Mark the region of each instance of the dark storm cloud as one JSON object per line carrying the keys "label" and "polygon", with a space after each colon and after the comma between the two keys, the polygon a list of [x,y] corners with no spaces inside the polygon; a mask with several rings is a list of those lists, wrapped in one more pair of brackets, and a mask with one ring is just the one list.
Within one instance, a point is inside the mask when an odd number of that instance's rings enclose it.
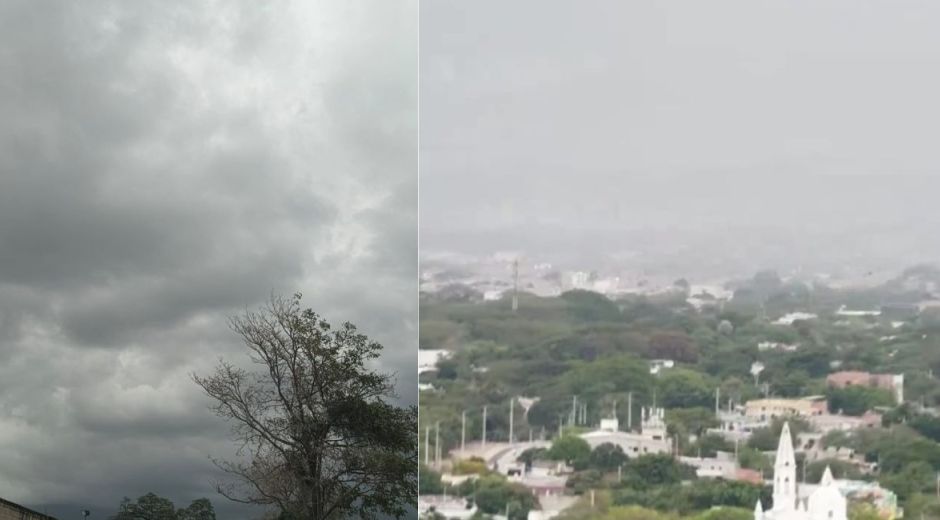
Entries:
{"label": "dark storm cloud", "polygon": [[153,491],[182,501],[209,495],[231,517],[244,516],[211,494],[209,457],[230,454],[226,425],[214,419],[189,376],[209,371],[221,355],[238,362],[242,346],[227,328],[225,318],[260,304],[273,293],[304,292],[305,302],[333,322],[349,320],[386,346],[382,367],[398,373],[402,401],[415,402],[417,235],[416,6],[411,3],[362,2],[236,6],[215,2],[93,2],[81,3],[6,2],[0,8],[0,346],[0,486],[6,498],[34,505],[83,503],[100,508],[115,508],[121,497]]}

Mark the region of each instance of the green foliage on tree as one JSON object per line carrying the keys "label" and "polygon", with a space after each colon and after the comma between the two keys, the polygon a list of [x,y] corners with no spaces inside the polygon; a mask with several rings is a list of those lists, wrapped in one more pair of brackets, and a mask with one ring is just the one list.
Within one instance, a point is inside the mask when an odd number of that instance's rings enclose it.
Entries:
{"label": "green foliage on tree", "polygon": [[894,402],[893,394],[887,390],[878,388],[872,388],[861,386],[850,386],[843,388],[830,388],[827,393],[829,410],[833,413],[843,413],[847,415],[858,416],[862,415],[867,411],[879,406],[892,406]]}
{"label": "green foliage on tree", "polygon": [[216,516],[211,502],[204,498],[193,501],[188,507],[177,509],[170,500],[159,496],[153,493],[148,493],[134,500],[125,497],[120,504],[118,513],[112,516],[110,520],[215,520]]}
{"label": "green foliage on tree", "polygon": [[421,494],[434,495],[443,493],[444,489],[441,478],[441,474],[431,469],[425,465],[421,464],[418,471],[419,476],[418,483],[418,493]]}
{"label": "green foliage on tree", "polygon": [[605,471],[615,470],[627,462],[627,457],[620,446],[610,443],[603,443],[594,448],[589,455],[588,462],[590,467]]}
{"label": "green foliage on tree", "polygon": [[623,482],[628,487],[641,490],[664,485],[677,484],[684,479],[694,478],[695,472],[694,468],[681,463],[676,459],[667,454],[646,454],[629,460],[624,467],[623,474]]}
{"label": "green foliage on tree", "polygon": [[564,435],[554,441],[547,453],[548,457],[554,460],[562,461],[570,465],[577,461],[586,461],[591,453],[591,449],[588,443],[581,438],[575,435]]}
{"label": "green foliage on tree", "polygon": [[657,383],[658,393],[658,403],[667,408],[692,408],[713,406],[715,391],[717,384],[704,374],[691,370],[680,368],[674,368],[663,371]]}
{"label": "green foliage on tree", "polygon": [[508,482],[505,478],[497,474],[489,474],[479,478],[474,484],[472,497],[480,511],[487,514],[504,514],[508,506],[510,520],[525,520],[530,510],[538,508],[538,502],[535,496],[526,488],[522,485]]}

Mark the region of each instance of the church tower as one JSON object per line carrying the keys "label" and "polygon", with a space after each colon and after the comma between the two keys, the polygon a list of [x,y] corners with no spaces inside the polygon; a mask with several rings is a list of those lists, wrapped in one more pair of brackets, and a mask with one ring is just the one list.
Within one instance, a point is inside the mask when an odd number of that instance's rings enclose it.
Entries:
{"label": "church tower", "polygon": [[796,490],[796,466],[792,440],[788,422],[784,424],[779,440],[774,469],[773,504],[773,512],[787,512],[795,510],[797,497]]}

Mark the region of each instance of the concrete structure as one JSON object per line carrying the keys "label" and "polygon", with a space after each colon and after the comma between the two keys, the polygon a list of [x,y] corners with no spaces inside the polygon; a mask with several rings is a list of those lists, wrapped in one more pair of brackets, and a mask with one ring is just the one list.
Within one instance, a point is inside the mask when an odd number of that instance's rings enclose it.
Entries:
{"label": "concrete structure", "polygon": [[619,431],[619,421],[615,418],[604,419],[600,429],[580,435],[589,444],[592,449],[602,444],[609,443],[619,446],[628,457],[633,457],[645,454],[658,453],[672,453],[672,441],[667,436],[664,418],[664,410],[660,408],[643,408],[642,412],[641,433]]}
{"label": "concrete structure", "polygon": [[822,460],[837,460],[851,464],[857,468],[863,473],[873,473],[877,464],[873,462],[866,462],[864,454],[857,454],[853,449],[846,447],[840,447],[824,446],[822,441],[825,434],[820,432],[805,432],[798,435],[794,446],[796,451],[804,454],[805,460],[809,463],[816,462]]}
{"label": "concrete structure", "polygon": [[428,516],[434,512],[441,514],[448,519],[457,519],[461,520],[471,518],[477,511],[476,505],[468,505],[467,500],[461,497],[449,497],[445,495],[421,495],[418,499],[418,510],[419,514],[422,518]]}
{"label": "concrete structure", "polygon": [[692,457],[679,457],[680,462],[691,466],[696,469],[696,475],[700,478],[721,478],[729,480],[736,480],[738,475],[739,466],[734,453],[722,452],[717,452],[715,457],[708,458]]}
{"label": "concrete structure", "polygon": [[0,498],[0,520],[56,520],[55,518],[32,510],[9,501]]}
{"label": "concrete structure", "polygon": [[876,317],[881,315],[881,309],[873,310],[860,310],[848,309],[846,305],[841,305],[839,309],[836,311],[836,315],[842,316],[853,317],[864,317],[868,316],[872,317]]}
{"label": "concrete structure", "polygon": [[437,366],[438,362],[451,356],[451,352],[444,350],[436,350],[427,349],[423,350],[418,350],[418,374],[437,371]]}
{"label": "concrete structure", "polygon": [[811,416],[807,419],[814,430],[822,433],[826,433],[837,430],[842,431],[848,431],[866,428],[876,428],[881,426],[882,420],[881,414],[873,411],[868,411],[860,417],[832,414],[824,414]]}
{"label": "concrete structure", "polygon": [[904,385],[904,374],[873,374],[868,372],[856,371],[841,371],[827,375],[827,383],[830,387],[839,388],[845,388],[849,386],[860,386],[884,389],[892,392],[895,398],[897,405],[903,403],[904,399],[903,389]]}
{"label": "concrete structure", "polygon": [[803,312],[795,312],[784,315],[772,323],[782,325],[793,325],[797,321],[805,321],[815,319],[818,317],[816,314]]}
{"label": "concrete structure", "polygon": [[674,360],[668,359],[656,359],[648,361],[650,367],[649,372],[654,375],[660,373],[664,369],[673,368],[675,364]]}
{"label": "concrete structure", "polygon": [[530,510],[528,514],[527,520],[550,520],[560,515],[563,511],[577,502],[577,497],[571,496],[558,495],[558,496],[539,497],[539,505],[540,509],[536,510]]}
{"label": "concrete structure", "polygon": [[789,352],[793,352],[799,349],[799,344],[789,344],[777,342],[764,341],[757,344],[759,351],[768,351],[773,350]]}
{"label": "concrete structure", "polygon": [[758,416],[749,416],[744,413],[744,410],[739,408],[738,410],[728,411],[720,411],[718,417],[720,424],[719,428],[710,428],[705,433],[720,435],[730,441],[745,442],[755,430],[770,426],[771,422]]}
{"label": "concrete structure", "polygon": [[551,497],[563,495],[566,489],[567,476],[555,475],[535,475],[530,473],[522,475],[509,477],[509,481],[523,485],[528,489],[537,497]]}
{"label": "concrete structure", "polygon": [[847,500],[835,483],[830,470],[827,466],[819,485],[811,492],[802,486],[797,487],[795,454],[788,423],[785,423],[781,433],[775,459],[773,483],[773,506],[765,512],[760,501],[757,501],[754,512],[754,520],[847,520]]}
{"label": "concrete structure", "polygon": [[779,399],[773,398],[748,401],[745,405],[745,416],[755,418],[763,420],[769,420],[779,417],[797,416],[806,418],[827,413],[827,402],[823,396],[810,396],[796,399]]}

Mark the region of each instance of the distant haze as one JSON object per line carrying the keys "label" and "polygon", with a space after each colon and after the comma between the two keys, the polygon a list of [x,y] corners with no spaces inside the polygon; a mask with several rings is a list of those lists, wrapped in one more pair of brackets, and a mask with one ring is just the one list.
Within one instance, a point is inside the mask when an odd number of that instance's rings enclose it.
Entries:
{"label": "distant haze", "polygon": [[711,262],[718,272],[770,267],[893,269],[940,257],[937,234],[940,157],[935,150],[940,122],[940,37],[940,4],[929,2],[657,2],[500,2],[488,0],[472,2],[438,1],[421,3],[421,246],[424,253],[445,250],[484,254],[508,248],[595,265],[626,251],[640,251],[643,261],[689,271]]}

